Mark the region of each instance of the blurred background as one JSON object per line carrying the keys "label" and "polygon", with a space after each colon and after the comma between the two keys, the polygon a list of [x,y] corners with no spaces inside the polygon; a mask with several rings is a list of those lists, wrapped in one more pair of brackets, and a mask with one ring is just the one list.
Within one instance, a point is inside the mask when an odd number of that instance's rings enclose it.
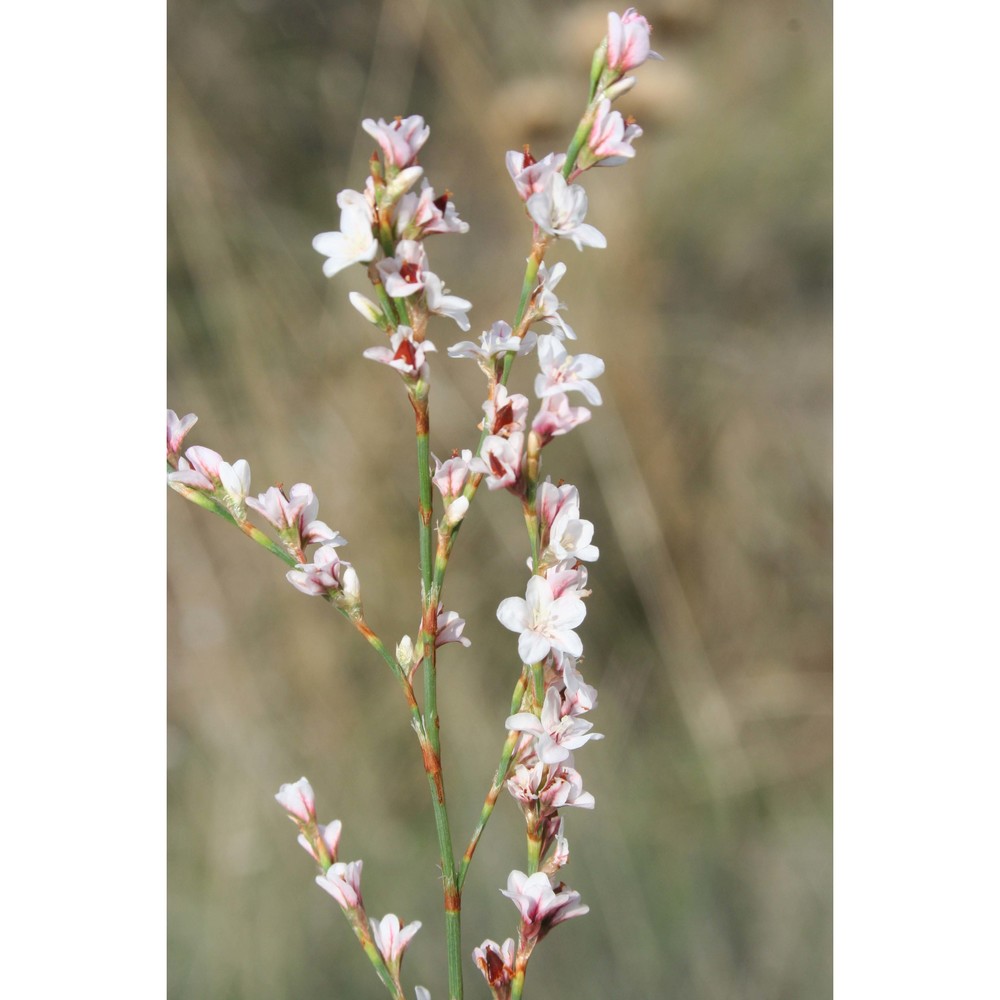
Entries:
{"label": "blurred background", "polygon": [[[606,251],[556,244],[547,259],[569,265],[558,290],[583,350],[605,358],[604,401],[589,424],[546,449],[545,472],[578,485],[602,555],[591,571],[583,673],[601,692],[592,720],[607,739],[577,752],[577,764],[599,807],[566,816],[572,859],[564,877],[593,909],[552,933],[531,960],[528,997],[807,1000],[832,996],[832,723],[831,409],[832,15],[829,0],[653,0],[641,6],[664,61],[639,68],[637,87],[616,105],[646,129],[631,164],[585,174],[592,223],[609,238]],[[412,415],[399,381],[360,356],[378,337],[346,302],[349,290],[367,290],[360,267],[325,280],[311,237],[338,226],[337,191],[362,186],[373,144],[359,120],[421,113],[432,128],[420,160],[435,190],[450,189],[471,233],[428,242],[432,267],[455,293],[473,301],[471,336],[515,312],[531,232],[503,165],[506,149],[564,150],[584,104],[590,55],[607,28],[604,4],[515,0],[171,0],[169,7],[169,273],[168,406],[201,419],[187,440],[251,462],[255,494],[273,483],[310,482],[320,498],[320,516],[347,537],[371,624],[391,645],[419,623]],[[212,516],[172,495],[168,501],[169,995],[177,999],[378,998],[382,990],[332,900],[312,884],[313,868],[273,796],[280,783],[309,775],[324,819],[343,820],[342,860],[363,857],[368,912],[424,921],[404,964],[404,981],[446,995],[440,889],[428,792],[403,702],[385,666],[332,609],[286,584],[281,563]],[[446,647],[440,661],[444,762],[457,849],[463,849],[495,766],[518,663],[494,609],[525,586],[523,527],[513,498],[481,491],[455,548],[444,603],[465,616],[472,648]],[[524,858],[521,816],[504,794],[471,870],[465,894],[464,949],[514,933],[516,911],[498,890]],[[443,348],[467,335],[442,319],[433,323],[432,449],[440,456],[474,444],[484,381],[474,363],[447,359]],[[529,394],[535,363],[516,365],[511,386]],[[467,996],[487,997],[487,988],[467,957]]]}

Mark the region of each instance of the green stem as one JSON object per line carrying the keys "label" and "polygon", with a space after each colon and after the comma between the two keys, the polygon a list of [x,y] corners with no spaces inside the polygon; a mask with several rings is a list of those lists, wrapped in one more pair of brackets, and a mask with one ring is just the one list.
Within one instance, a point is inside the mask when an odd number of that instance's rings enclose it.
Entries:
{"label": "green stem", "polygon": [[419,484],[419,526],[423,616],[421,626],[424,679],[424,701],[422,735],[421,741],[425,768],[430,788],[442,870],[449,985],[449,1000],[462,1000],[463,992],[461,957],[461,895],[457,880],[453,846],[447,809],[441,760],[440,725],[437,708],[436,645],[438,594],[433,586],[434,560],[431,525],[432,515],[432,491],[429,446],[429,416],[426,398],[411,400],[415,411]]}
{"label": "green stem", "polygon": [[[460,891],[463,887],[467,872],[480,839],[491,816],[501,789],[508,776],[512,757],[520,735],[516,732],[510,732],[504,744],[492,784],[488,792],[477,824],[464,855],[458,874],[458,886]],[[525,672],[523,671],[516,687],[512,698],[510,715],[520,710],[527,684]]]}

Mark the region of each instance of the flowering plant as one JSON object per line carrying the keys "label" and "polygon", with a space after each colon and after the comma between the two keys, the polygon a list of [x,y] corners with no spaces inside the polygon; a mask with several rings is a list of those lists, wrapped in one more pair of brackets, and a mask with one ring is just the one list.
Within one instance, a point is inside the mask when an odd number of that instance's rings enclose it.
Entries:
{"label": "flowering plant", "polygon": [[[606,247],[604,235],[585,221],[588,196],[577,180],[590,167],[622,165],[636,154],[632,144],[643,132],[611,106],[636,83],[627,73],[650,57],[648,21],[631,8],[622,15],[608,14],[608,33],[593,55],[587,105],[565,154],[508,151],[506,165],[531,226],[531,247],[513,323],[498,320],[479,337],[447,348],[449,358],[474,360],[487,381],[477,444],[441,460],[430,451],[431,319],[445,317],[467,332],[471,303],[451,293],[429,264],[427,237],[468,232],[449,193],[435,194],[417,160],[431,132],[420,115],[361,123],[377,145],[363,190],[339,193],[340,228],[314,237],[328,278],[356,264],[364,266],[375,300],[352,291],[350,302],[386,339],[363,355],[397,372],[414,412],[417,461],[421,616],[415,639],[405,634],[391,649],[368,622],[358,572],[341,554],[347,540],[318,518],[319,502],[310,485],[274,486],[253,497],[249,464],[243,458],[230,464],[209,447],[183,445],[197,417],[167,412],[168,484],[185,498],[219,515],[287,564],[287,580],[301,592],[329,602],[383,659],[402,692],[426,773],[435,821],[443,885],[449,998],[463,997],[461,938],[463,886],[481,837],[504,787],[522,810],[526,826],[526,871],[513,870],[503,891],[518,910],[517,938],[483,942],[472,954],[495,999],[521,998],[527,965],[536,945],[558,924],[589,911],[559,877],[570,857],[561,809],[596,805],[574,765],[574,752],[601,736],[583,716],[597,706],[597,693],[580,672],[584,645],[577,631],[586,617],[588,564],[598,559],[593,523],[583,518],[578,489],[542,475],[543,449],[593,416],[589,408],[602,402],[595,380],[604,372],[604,361],[589,353],[569,354],[565,342],[577,340],[555,291],[567,268],[561,261],[548,269],[543,259],[556,241],[567,240],[579,249]],[[437,702],[437,650],[448,643],[469,647],[463,618],[443,605],[444,582],[455,542],[483,481],[489,490],[505,490],[519,500],[527,532],[529,576],[522,596],[507,597],[496,610],[498,621],[516,635],[517,671],[502,750],[477,823],[461,856],[456,857],[445,790]],[[282,786],[275,797],[298,829],[298,841],[318,865],[317,884],[337,902],[384,986],[396,1000],[403,997],[401,961],[421,923],[403,923],[395,913],[369,918],[361,888],[362,860],[339,861],[341,822],[318,823],[313,787],[305,777]],[[539,407],[529,420],[530,400],[508,388],[514,360],[534,353],[539,369],[533,384]],[[249,520],[252,512],[274,531],[270,534]],[[418,985],[418,1000],[430,994]]]}

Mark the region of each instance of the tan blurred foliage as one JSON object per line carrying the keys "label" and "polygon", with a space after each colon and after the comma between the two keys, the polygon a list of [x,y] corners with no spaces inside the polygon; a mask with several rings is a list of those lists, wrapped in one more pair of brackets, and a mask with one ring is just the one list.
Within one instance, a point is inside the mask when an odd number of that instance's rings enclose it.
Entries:
{"label": "tan blurred foliage", "polygon": [[[593,912],[552,934],[531,962],[527,995],[556,998],[828,998],[831,988],[831,9],[827,0],[664,0],[643,5],[664,63],[646,65],[620,106],[646,129],[632,164],[588,174],[589,220],[609,237],[604,252],[558,245],[548,258],[569,265],[559,290],[583,350],[605,357],[604,402],[591,423],[546,450],[546,472],[577,485],[603,555],[592,569],[584,675],[601,690],[593,721],[608,739],[577,754],[597,811],[566,817],[573,857],[566,876]],[[347,537],[371,621],[388,642],[416,629],[418,617],[413,419],[398,381],[360,356],[375,335],[346,302],[350,289],[366,290],[360,269],[324,280],[310,238],[337,225],[336,191],[361,185],[372,144],[359,119],[422,113],[433,131],[420,159],[434,188],[451,190],[471,233],[430,243],[432,265],[454,292],[474,302],[472,335],[514,312],[530,233],[503,165],[504,152],[530,142],[536,154],[565,147],[585,99],[590,54],[606,28],[603,4],[512,0],[172,0],[169,9],[169,406],[201,417],[189,440],[250,461],[256,493],[272,483],[310,482],[320,498],[320,516]],[[311,865],[271,796],[281,782],[309,775],[324,819],[343,819],[342,857],[364,857],[368,912],[423,920],[403,975],[444,995],[444,952],[431,809],[405,710],[386,669],[327,606],[290,588],[279,563],[208,513],[169,497],[169,917],[171,998],[377,997],[381,989],[331,900],[312,885]],[[524,590],[526,548],[515,502],[482,490],[458,542],[444,602],[467,618],[472,649],[446,648],[441,663],[445,766],[456,839],[464,846],[496,762],[517,665],[513,638],[494,618],[499,600]],[[464,950],[514,932],[514,908],[497,890],[523,859],[522,820],[503,798],[467,882]],[[442,354],[462,334],[446,320],[430,333],[442,353],[433,364],[432,447],[440,456],[473,444],[483,383],[475,365]],[[513,386],[530,393],[531,361],[514,369]],[[487,995],[469,959],[468,996]]]}

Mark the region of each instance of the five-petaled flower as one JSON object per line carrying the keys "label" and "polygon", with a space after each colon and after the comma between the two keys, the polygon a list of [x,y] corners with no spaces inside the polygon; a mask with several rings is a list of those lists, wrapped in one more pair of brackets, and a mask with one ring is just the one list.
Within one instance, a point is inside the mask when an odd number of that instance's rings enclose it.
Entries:
{"label": "five-petaled flower", "polygon": [[314,237],[312,245],[315,250],[328,258],[323,265],[323,273],[330,278],[351,264],[369,262],[374,259],[378,250],[378,242],[372,231],[373,221],[372,211],[365,196],[353,190],[345,190],[338,194],[337,201],[341,211],[339,231],[321,233]]}
{"label": "five-petaled flower", "polygon": [[497,610],[497,618],[509,630],[519,632],[518,651],[523,664],[539,663],[552,649],[561,650],[578,657],[582,651],[582,643],[574,630],[586,617],[586,608],[580,597],[573,593],[566,593],[554,599],[551,585],[543,576],[533,575],[528,581],[525,598],[509,597],[502,601]]}

